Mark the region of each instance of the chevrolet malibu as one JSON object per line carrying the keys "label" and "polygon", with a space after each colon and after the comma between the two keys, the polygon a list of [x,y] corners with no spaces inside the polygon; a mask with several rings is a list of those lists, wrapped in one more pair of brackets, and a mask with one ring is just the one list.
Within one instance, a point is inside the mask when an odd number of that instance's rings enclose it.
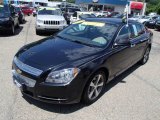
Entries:
{"label": "chevrolet malibu", "polygon": [[20,49],[14,58],[12,67],[13,79],[14,83],[18,86],[23,94],[38,100],[50,103],[63,104],[70,104],[77,103],[81,101],[86,104],[90,104],[96,101],[102,94],[105,87],[112,79],[126,70],[132,66],[137,63],[145,64],[148,61],[152,43],[153,34],[142,24],[134,21],[130,21],[127,25],[123,23],[121,19],[111,18],[89,18],[85,20],[78,21],[64,29],[55,36],[52,36],[36,42],[26,45]]}

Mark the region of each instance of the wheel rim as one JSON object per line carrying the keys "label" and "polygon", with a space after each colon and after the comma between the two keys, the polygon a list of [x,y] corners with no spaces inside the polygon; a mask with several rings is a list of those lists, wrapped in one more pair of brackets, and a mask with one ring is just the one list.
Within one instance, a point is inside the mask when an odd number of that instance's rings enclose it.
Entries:
{"label": "wheel rim", "polygon": [[88,98],[91,100],[93,100],[97,98],[101,92],[103,88],[104,84],[104,79],[103,75],[99,74],[95,76],[92,80],[89,86],[88,93]]}
{"label": "wheel rim", "polygon": [[150,49],[148,48],[145,53],[144,56],[143,62],[146,63],[148,61],[149,57]]}

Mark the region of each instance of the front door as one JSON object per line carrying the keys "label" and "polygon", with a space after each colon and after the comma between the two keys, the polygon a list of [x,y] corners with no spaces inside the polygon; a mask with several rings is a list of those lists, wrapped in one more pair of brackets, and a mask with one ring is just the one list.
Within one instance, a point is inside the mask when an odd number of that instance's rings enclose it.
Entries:
{"label": "front door", "polygon": [[[107,61],[107,63],[111,69],[110,74],[111,77],[115,77],[116,76],[128,68],[132,63],[134,56],[133,52],[134,48],[130,46],[116,46],[112,48],[112,55],[110,57]],[[125,26],[123,26],[119,33],[119,35],[118,35],[115,43],[120,43],[124,41],[129,41],[130,39],[130,31],[129,26],[128,28],[125,24]]]}

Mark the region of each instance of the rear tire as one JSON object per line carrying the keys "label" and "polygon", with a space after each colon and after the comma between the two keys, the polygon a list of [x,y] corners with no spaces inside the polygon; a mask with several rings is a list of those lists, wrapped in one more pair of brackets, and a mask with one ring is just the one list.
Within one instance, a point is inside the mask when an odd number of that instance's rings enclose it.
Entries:
{"label": "rear tire", "polygon": [[143,58],[138,62],[142,65],[143,65],[147,63],[149,59],[150,52],[151,48],[149,47],[147,47],[147,48],[143,56]]}
{"label": "rear tire", "polygon": [[82,102],[85,104],[89,105],[93,103],[97,100],[98,100],[98,99],[102,94],[105,87],[106,81],[106,77],[104,72],[103,71],[99,71],[97,72],[93,75],[92,76],[87,83],[84,89],[83,95],[82,98]]}

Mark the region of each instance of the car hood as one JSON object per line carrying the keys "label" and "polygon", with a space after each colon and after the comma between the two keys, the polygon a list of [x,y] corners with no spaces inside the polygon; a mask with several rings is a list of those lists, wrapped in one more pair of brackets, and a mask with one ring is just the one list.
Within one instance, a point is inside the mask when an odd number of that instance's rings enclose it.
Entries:
{"label": "car hood", "polygon": [[97,53],[103,50],[102,49],[102,48],[93,47],[87,46],[82,44],[69,41],[61,39],[57,37],[50,37],[28,45],[24,46],[16,55],[19,60],[24,63],[31,66],[39,69],[44,70],[50,69],[54,67],[55,68],[66,65],[70,67],[74,66],[78,66],[83,64],[97,57]]}
{"label": "car hood", "polygon": [[64,20],[64,17],[63,16],[53,15],[39,15],[38,14],[37,19],[44,20],[55,20],[60,21]]}

